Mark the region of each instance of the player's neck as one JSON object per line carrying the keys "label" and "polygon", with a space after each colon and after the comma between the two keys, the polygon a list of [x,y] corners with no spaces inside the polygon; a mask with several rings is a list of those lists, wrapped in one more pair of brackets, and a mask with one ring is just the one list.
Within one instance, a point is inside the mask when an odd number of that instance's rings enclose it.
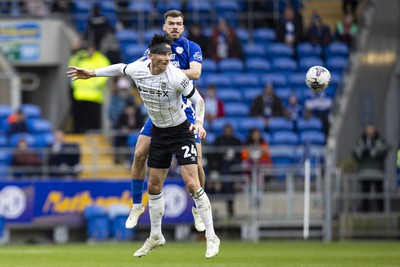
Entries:
{"label": "player's neck", "polygon": [[166,70],[160,69],[162,68],[157,68],[154,64],[150,63],[149,66],[150,73],[153,75],[158,75],[165,71]]}

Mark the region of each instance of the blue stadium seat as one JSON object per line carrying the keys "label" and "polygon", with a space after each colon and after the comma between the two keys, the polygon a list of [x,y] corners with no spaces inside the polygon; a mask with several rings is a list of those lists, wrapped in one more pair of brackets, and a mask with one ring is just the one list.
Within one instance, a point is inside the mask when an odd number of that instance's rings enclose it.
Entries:
{"label": "blue stadium seat", "polygon": [[349,48],[348,47],[345,43],[337,42],[333,42],[324,49],[324,53],[326,58],[334,56],[339,56],[348,57],[349,52]]}
{"label": "blue stadium seat", "polygon": [[292,121],[284,117],[273,117],[269,119],[269,121],[268,128],[271,133],[273,133],[277,131],[281,131],[285,130],[289,131],[293,131],[294,126]]}
{"label": "blue stadium seat", "polygon": [[12,114],[12,108],[10,106],[6,105],[0,104],[0,120],[2,119],[6,119],[8,116]]}
{"label": "blue stadium seat", "polygon": [[[168,0],[166,1],[157,1],[156,5],[156,9],[160,14],[164,14],[166,12],[170,10],[181,10],[182,8],[182,1]],[[163,16],[162,18],[162,22],[164,20]]]}
{"label": "blue stadium seat", "polygon": [[326,66],[328,69],[328,70],[336,72],[342,72],[347,68],[348,64],[348,59],[345,57],[338,56],[334,56],[332,57],[328,57],[326,60]]}
{"label": "blue stadium seat", "polygon": [[283,130],[281,131],[277,131],[272,134],[271,143],[271,145],[297,145],[298,143],[298,138],[299,140],[297,133],[290,131]]}
{"label": "blue stadium seat", "polygon": [[275,88],[275,93],[280,99],[283,105],[286,106],[288,104],[288,100],[291,95],[294,94],[295,94],[295,92],[292,88],[288,87],[277,87],[279,88]]}
{"label": "blue stadium seat", "polygon": [[323,145],[326,143],[326,139],[325,134],[321,131],[309,130],[311,131],[304,131],[300,133],[300,142],[304,144],[312,144]]}
{"label": "blue stadium seat", "polygon": [[234,75],[231,79],[233,87],[234,86],[239,89],[243,89],[244,90],[249,87],[259,87],[261,86],[259,78],[259,76],[255,74],[251,74],[247,73],[246,74]]}
{"label": "blue stadium seat", "polygon": [[221,134],[225,125],[230,124],[235,131],[237,127],[237,120],[236,120],[233,118],[221,117],[223,118],[217,118],[212,121],[211,126],[212,131],[219,134],[220,132]]}
{"label": "blue stadium seat", "polygon": [[338,86],[342,80],[343,73],[342,72],[334,71],[330,71],[331,75],[330,86],[333,85]]}
{"label": "blue stadium seat", "polygon": [[295,87],[301,86],[305,86],[305,73],[303,72],[295,72],[297,73],[292,73],[288,78],[288,86]]}
{"label": "blue stadium seat", "polygon": [[187,9],[188,13],[192,13],[185,19],[185,23],[190,24],[195,23],[199,23],[206,26],[211,25],[211,17],[209,14],[211,9],[212,10],[213,9],[211,3],[207,0],[204,0],[200,1],[188,1],[187,4]]}
{"label": "blue stadium seat", "polygon": [[306,120],[305,120],[302,118],[300,118],[297,122],[297,129],[300,133],[301,132],[312,130],[322,131],[323,126],[322,123],[321,119],[317,117],[312,117]]}
{"label": "blue stadium seat", "polygon": [[249,112],[249,108],[246,104],[238,103],[228,103],[224,105],[225,115],[228,117],[240,117],[249,116],[250,110]]}
{"label": "blue stadium seat", "polygon": [[262,118],[254,117],[249,117],[245,118],[238,118],[237,121],[237,131],[241,132],[239,133],[247,134],[251,129],[256,128],[262,130],[260,131],[264,131],[265,127],[264,121]]}
{"label": "blue stadium seat", "polygon": [[206,143],[210,145],[214,144],[215,141],[218,136],[217,135],[215,132],[207,131],[206,139]]}
{"label": "blue stadium seat", "polygon": [[131,46],[138,43],[139,36],[137,32],[133,30],[128,29],[124,29],[116,32],[116,38],[120,44],[121,50],[123,54],[126,50],[128,46]]}
{"label": "blue stadium seat", "polygon": [[[307,156],[309,157],[310,161],[312,167],[320,165],[324,163],[325,161],[325,146],[323,145],[310,145],[308,149],[308,153]],[[298,146],[298,147],[295,152],[295,156],[297,164],[298,163],[303,163],[306,156],[305,153],[306,150],[304,146]]]}
{"label": "blue stadium seat", "polygon": [[290,145],[270,145],[269,147],[269,151],[273,164],[274,168],[278,168],[279,170],[274,176],[281,180],[284,180],[286,176],[287,170],[289,168],[295,163],[295,152],[296,146]]}
{"label": "blue stadium seat", "polygon": [[[159,28],[149,28],[151,29],[146,29],[143,34],[144,36],[144,40],[146,48],[147,50],[147,45],[154,36],[154,34],[165,34],[163,30]],[[145,51],[144,49],[143,52]]]}
{"label": "blue stadium seat", "polygon": [[52,126],[49,120],[38,118],[34,118],[36,119],[31,119],[27,120],[27,124],[29,132],[33,134],[47,133],[52,132]]}
{"label": "blue stadium seat", "polygon": [[242,102],[242,94],[240,90],[237,90],[233,88],[227,88],[223,89],[218,89],[216,93],[218,98],[225,104],[226,103],[238,103]]}
{"label": "blue stadium seat", "polygon": [[230,58],[226,58],[228,59],[222,59],[218,64],[219,71],[222,73],[240,73],[244,71],[244,64],[242,60],[238,59]]}
{"label": "blue stadium seat", "polygon": [[314,44],[307,42],[305,43],[300,43],[296,46],[297,56],[300,59],[306,57],[316,57],[320,58],[322,55],[322,49],[320,45]]}
{"label": "blue stadium seat", "polygon": [[247,30],[248,29],[242,28],[238,28],[236,29],[235,30],[236,34],[240,40],[242,44],[247,44],[249,41],[249,34]]}
{"label": "blue stadium seat", "polygon": [[55,137],[53,133],[52,132],[49,132],[45,133],[37,134],[35,135],[36,141],[36,146],[41,147],[48,147],[52,145],[55,139]]}
{"label": "blue stadium seat", "polygon": [[297,63],[294,59],[285,57],[277,57],[272,60],[272,62],[273,70],[279,72],[289,75],[294,72],[297,71]]}
{"label": "blue stadium seat", "polygon": [[263,131],[262,133],[262,137],[266,143],[267,142],[269,145],[271,141],[271,137],[270,133]]}
{"label": "blue stadium seat", "polygon": [[266,56],[266,50],[264,45],[258,44],[248,43],[250,44],[245,44],[243,47],[243,49],[245,56],[246,59],[257,58],[265,58]]}
{"label": "blue stadium seat", "polygon": [[130,148],[134,148],[136,145],[139,135],[139,133],[137,132],[131,132],[128,137],[128,147]]}
{"label": "blue stadium seat", "polygon": [[207,86],[211,84],[216,86],[218,89],[223,88],[230,88],[233,86],[231,76],[228,74],[210,74],[206,76],[205,82],[205,86]]}
{"label": "blue stadium seat", "polygon": [[253,40],[255,43],[262,44],[268,44],[274,42],[276,39],[276,35],[275,30],[274,30],[270,28],[258,28],[253,31]]}
{"label": "blue stadium seat", "polygon": [[127,63],[133,62],[137,60],[142,57],[143,57],[144,52],[146,51],[148,47],[144,45],[132,44],[133,45],[128,45],[124,47],[123,53],[124,61]]}
{"label": "blue stadium seat", "polygon": [[22,104],[21,107],[22,110],[25,114],[27,119],[36,118],[40,118],[41,116],[41,111],[39,106],[34,104]]}
{"label": "blue stadium seat", "polygon": [[19,140],[24,139],[27,143],[29,147],[33,147],[36,146],[37,142],[36,138],[34,135],[27,133],[16,133],[9,137],[9,146],[14,147],[16,147],[19,141]]}
{"label": "blue stadium seat", "polygon": [[243,99],[246,104],[247,102],[249,106],[250,106],[255,97],[259,96],[263,92],[263,88],[259,87],[255,87],[253,88],[244,88],[246,89],[242,90],[243,94]]}
{"label": "blue stadium seat", "polygon": [[6,147],[8,143],[8,140],[6,136],[2,135],[0,135],[0,147]]}
{"label": "blue stadium seat", "polygon": [[320,66],[324,66],[325,65],[322,59],[318,57],[315,57],[311,56],[309,57],[304,57],[299,60],[299,71],[306,71],[311,67],[316,65]]}
{"label": "blue stadium seat", "polygon": [[135,231],[134,229],[127,229],[125,226],[125,222],[130,212],[130,207],[126,205],[117,203],[108,206],[107,211],[108,218],[110,222],[110,236],[116,240],[121,241],[126,241],[132,239],[134,235]]}
{"label": "blue stadium seat", "polygon": [[11,161],[12,156],[10,152],[5,150],[0,150],[0,164],[7,165],[8,165],[12,162]]}
{"label": "blue stadium seat", "polygon": [[84,208],[84,212],[83,212],[87,227],[87,239],[95,241],[104,241],[108,239],[109,235],[109,221],[106,210],[104,207],[97,205],[89,205]]}
{"label": "blue stadium seat", "polygon": [[287,84],[287,79],[286,75],[282,73],[272,72],[261,76],[261,82],[264,86],[264,84],[273,83],[274,86],[286,86]]}
{"label": "blue stadium seat", "polygon": [[89,14],[90,12],[92,3],[88,1],[81,1],[75,0],[77,1],[72,1],[72,10],[73,14]]}
{"label": "blue stadium seat", "polygon": [[208,59],[206,58],[202,60],[202,74],[216,73],[218,69],[217,66],[217,62],[211,59]]}
{"label": "blue stadium seat", "polygon": [[282,43],[272,43],[274,44],[269,44],[266,49],[266,55],[271,59],[273,59],[277,57],[284,57],[293,58],[294,54],[294,52],[293,48],[286,44]]}
{"label": "blue stadium seat", "polygon": [[253,58],[246,60],[245,66],[246,64],[246,70],[248,73],[257,74],[264,74],[270,71],[271,69],[271,64],[268,60],[261,58]]}
{"label": "blue stadium seat", "polygon": [[215,11],[218,16],[220,16],[224,18],[231,26],[236,27],[237,27],[239,23],[238,24],[239,20],[238,19],[241,8],[238,2],[237,1],[227,0],[220,0],[214,2]]}

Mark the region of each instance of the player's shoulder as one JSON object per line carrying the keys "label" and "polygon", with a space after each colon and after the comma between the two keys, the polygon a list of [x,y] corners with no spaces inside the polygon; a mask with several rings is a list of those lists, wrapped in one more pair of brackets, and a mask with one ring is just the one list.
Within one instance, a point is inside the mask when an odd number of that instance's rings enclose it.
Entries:
{"label": "player's shoulder", "polygon": [[126,74],[137,71],[142,70],[150,63],[150,60],[148,59],[143,61],[138,60],[130,63],[126,65],[125,70],[126,70]]}

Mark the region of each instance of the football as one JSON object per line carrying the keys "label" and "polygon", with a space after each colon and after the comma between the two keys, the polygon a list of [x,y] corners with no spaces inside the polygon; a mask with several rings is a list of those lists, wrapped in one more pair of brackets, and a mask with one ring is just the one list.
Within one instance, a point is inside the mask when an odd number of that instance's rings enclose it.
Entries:
{"label": "football", "polygon": [[331,75],[330,73],[325,67],[321,66],[313,66],[308,70],[306,74],[305,81],[308,87],[314,91],[319,92],[325,89],[329,86],[330,78],[331,80]]}

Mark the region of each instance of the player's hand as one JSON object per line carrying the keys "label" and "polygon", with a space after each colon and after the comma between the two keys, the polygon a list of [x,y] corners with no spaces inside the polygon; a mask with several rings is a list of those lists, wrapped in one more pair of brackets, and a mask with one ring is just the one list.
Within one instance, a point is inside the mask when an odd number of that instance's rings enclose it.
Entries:
{"label": "player's hand", "polygon": [[195,124],[191,124],[190,128],[189,129],[189,130],[193,130],[196,134],[197,133],[200,139],[204,139],[205,138],[207,133],[206,134],[206,130],[203,127],[202,123],[195,122],[197,123]]}
{"label": "player's hand", "polygon": [[92,77],[95,77],[95,75],[94,71],[83,68],[81,68],[74,66],[68,66],[67,76],[73,80],[73,81],[79,79],[88,79]]}

